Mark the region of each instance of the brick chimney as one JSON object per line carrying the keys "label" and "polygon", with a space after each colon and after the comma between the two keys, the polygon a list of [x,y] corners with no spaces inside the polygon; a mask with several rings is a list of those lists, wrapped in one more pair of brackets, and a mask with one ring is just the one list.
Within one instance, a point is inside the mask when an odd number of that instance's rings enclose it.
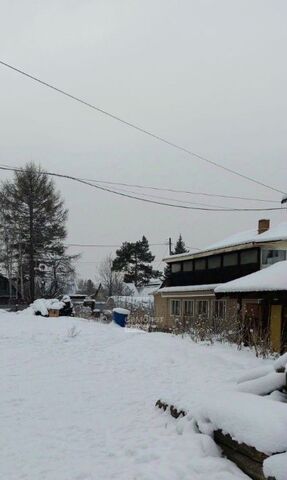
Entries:
{"label": "brick chimney", "polygon": [[268,219],[260,219],[258,222],[258,234],[261,234],[269,230],[270,226],[270,220]]}

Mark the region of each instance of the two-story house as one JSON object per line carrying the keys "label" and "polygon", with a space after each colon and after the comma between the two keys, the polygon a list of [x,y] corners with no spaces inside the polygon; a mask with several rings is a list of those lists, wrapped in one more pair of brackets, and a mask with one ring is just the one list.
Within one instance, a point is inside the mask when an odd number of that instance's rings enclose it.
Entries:
{"label": "two-story house", "polygon": [[161,287],[154,295],[155,303],[155,315],[160,329],[167,330],[174,327],[176,319],[200,315],[221,317],[234,314],[238,307],[236,298],[217,298],[214,291],[218,286],[236,279],[246,276],[287,258],[287,223],[282,223],[270,229],[270,220],[263,219],[259,221],[256,229],[235,234],[224,240],[218,242],[199,252],[174,255],[164,258],[170,269],[170,274]]}

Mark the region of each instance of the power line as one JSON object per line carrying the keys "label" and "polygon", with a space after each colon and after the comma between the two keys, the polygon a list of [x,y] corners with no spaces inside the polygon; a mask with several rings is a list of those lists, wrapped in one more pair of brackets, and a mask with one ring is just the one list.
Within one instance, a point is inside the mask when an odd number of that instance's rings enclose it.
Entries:
{"label": "power line", "polygon": [[[66,243],[65,246],[74,247],[85,247],[107,248],[118,248],[122,246],[123,245],[118,244],[118,245],[97,244],[86,244],[70,243]],[[167,245],[167,242],[163,243],[149,243],[150,246],[162,246]]]}
{"label": "power line", "polygon": [[[134,191],[123,189],[117,189],[118,192],[123,192],[136,195],[140,195],[144,197],[161,199],[180,203],[181,204],[186,204],[202,206],[206,207],[210,207],[210,204],[203,203],[199,202],[196,202],[185,200],[156,195],[148,193],[139,193]],[[226,208],[225,206],[213,204],[212,207],[215,207],[221,210],[225,210]]]}
{"label": "power line", "polygon": [[[152,200],[121,192],[97,185],[73,176],[69,175],[59,174],[51,172],[43,171],[46,175],[67,179],[75,181],[79,183],[87,185],[102,191],[112,193],[119,196],[128,198],[140,201],[147,203],[165,206],[169,207],[178,208],[189,210],[205,211],[218,212],[257,212],[276,211],[281,210],[281,207],[257,208],[214,208],[194,206],[180,205]],[[23,169],[19,168],[6,167],[0,166],[1,171],[2,170],[18,172],[23,172]]]}
{"label": "power line", "polygon": [[[186,190],[177,189],[171,188],[158,187],[145,185],[125,183],[109,181],[97,180],[89,180],[89,181],[93,183],[102,184],[113,185],[124,186],[142,189],[148,189],[158,191],[163,191],[175,193],[180,193],[192,195],[212,197],[241,200],[248,201],[254,201],[268,203],[275,203],[279,204],[277,200],[265,199],[250,197],[246,197],[230,195],[220,194],[215,194],[204,192],[197,192]],[[88,180],[87,178],[81,178],[84,180]]]}
{"label": "power line", "polygon": [[175,143],[167,139],[126,120],[118,116],[92,104],[55,86],[18,68],[13,66],[2,60],[0,60],[0,64],[22,75],[67,97],[84,105],[125,125],[172,147],[200,160],[251,182],[282,194],[286,193],[279,189],[264,183],[254,178],[239,172],[235,170],[220,164],[202,155],[196,153],[189,149]]}
{"label": "power line", "polygon": [[[248,201],[252,201],[268,203],[279,203],[277,200],[265,199],[250,197],[235,196],[231,195],[219,194],[215,194],[204,192],[192,192],[194,191],[176,189],[143,185],[109,181],[98,180],[79,177],[82,181],[88,181],[95,184],[103,184],[121,186],[132,187],[142,189],[152,190],[157,191],[163,191],[175,193],[180,193],[194,195],[212,197],[228,199],[232,199]],[[17,169],[18,167],[1,164],[1,166],[8,168],[13,168]],[[175,199],[175,201],[179,201],[182,203],[192,203],[184,200]],[[195,205],[209,206],[205,204],[191,202]],[[154,197],[157,198],[168,199],[170,198],[164,197]],[[218,208],[226,208],[221,206]],[[147,195],[152,197],[154,195]],[[147,194],[143,194],[146,196]],[[138,194],[138,192],[135,193]]]}

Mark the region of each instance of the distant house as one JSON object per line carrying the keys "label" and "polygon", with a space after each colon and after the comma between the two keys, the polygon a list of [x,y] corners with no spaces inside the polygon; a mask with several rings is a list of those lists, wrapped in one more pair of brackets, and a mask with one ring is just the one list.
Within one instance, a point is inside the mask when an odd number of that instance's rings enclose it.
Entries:
{"label": "distant house", "polygon": [[[235,315],[238,309],[237,297],[222,295],[222,297],[216,296],[215,289],[221,285],[261,270],[277,262],[287,260],[287,223],[282,223],[270,229],[270,220],[259,220],[257,229],[239,233],[212,245],[207,248],[195,253],[187,253],[170,256],[164,259],[170,267],[170,274],[161,287],[154,295],[155,301],[155,315],[159,323],[159,328],[166,330],[173,328],[177,319],[190,316],[203,315],[210,318],[214,316],[220,317]],[[253,299],[249,298],[247,304],[255,311]]]}

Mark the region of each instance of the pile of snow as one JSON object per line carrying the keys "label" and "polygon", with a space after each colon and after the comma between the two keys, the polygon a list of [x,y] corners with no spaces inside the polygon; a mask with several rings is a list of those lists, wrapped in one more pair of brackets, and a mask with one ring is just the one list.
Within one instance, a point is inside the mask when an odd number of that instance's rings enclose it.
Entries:
{"label": "pile of snow", "polygon": [[[276,360],[272,365],[250,370],[245,374],[240,376],[237,382],[237,390],[246,393],[252,393],[256,395],[266,395],[281,389],[286,386],[287,355],[287,353],[285,353]],[[273,395],[272,398],[277,399],[278,395]]]}
{"label": "pile of snow", "polygon": [[21,313],[32,314],[39,314],[39,313],[43,316],[48,316],[49,310],[50,309],[59,310],[63,308],[65,304],[64,302],[60,301],[57,299],[37,299],[26,309]]}
{"label": "pile of snow", "polygon": [[242,392],[255,394],[256,395],[266,395],[276,390],[280,389],[286,385],[286,373],[279,373],[272,371],[263,376],[258,377],[248,381],[243,382],[239,384],[237,389]]}
{"label": "pile of snow", "polygon": [[202,405],[192,413],[198,424],[200,431],[207,434],[211,434],[216,430],[220,429],[226,434],[230,434],[233,439],[240,443],[244,443],[257,449],[257,450],[269,455],[287,451],[287,406],[283,403],[275,402],[268,397],[260,397],[246,393],[236,392],[225,392],[214,395],[209,399],[204,401]]}
{"label": "pile of snow", "polygon": [[226,434],[230,434],[234,440],[254,447],[258,450],[269,455],[287,451],[287,414],[286,395],[279,391],[286,386],[287,352],[271,364],[249,370],[238,378],[236,391],[217,392],[210,398],[206,398],[202,404],[194,409],[191,413],[203,433],[212,434],[215,430],[220,429]]}
{"label": "pile of snow", "polygon": [[281,454],[272,456],[265,460],[263,464],[263,471],[266,478],[273,478],[277,480],[286,480],[287,476],[287,453],[283,453]]}

